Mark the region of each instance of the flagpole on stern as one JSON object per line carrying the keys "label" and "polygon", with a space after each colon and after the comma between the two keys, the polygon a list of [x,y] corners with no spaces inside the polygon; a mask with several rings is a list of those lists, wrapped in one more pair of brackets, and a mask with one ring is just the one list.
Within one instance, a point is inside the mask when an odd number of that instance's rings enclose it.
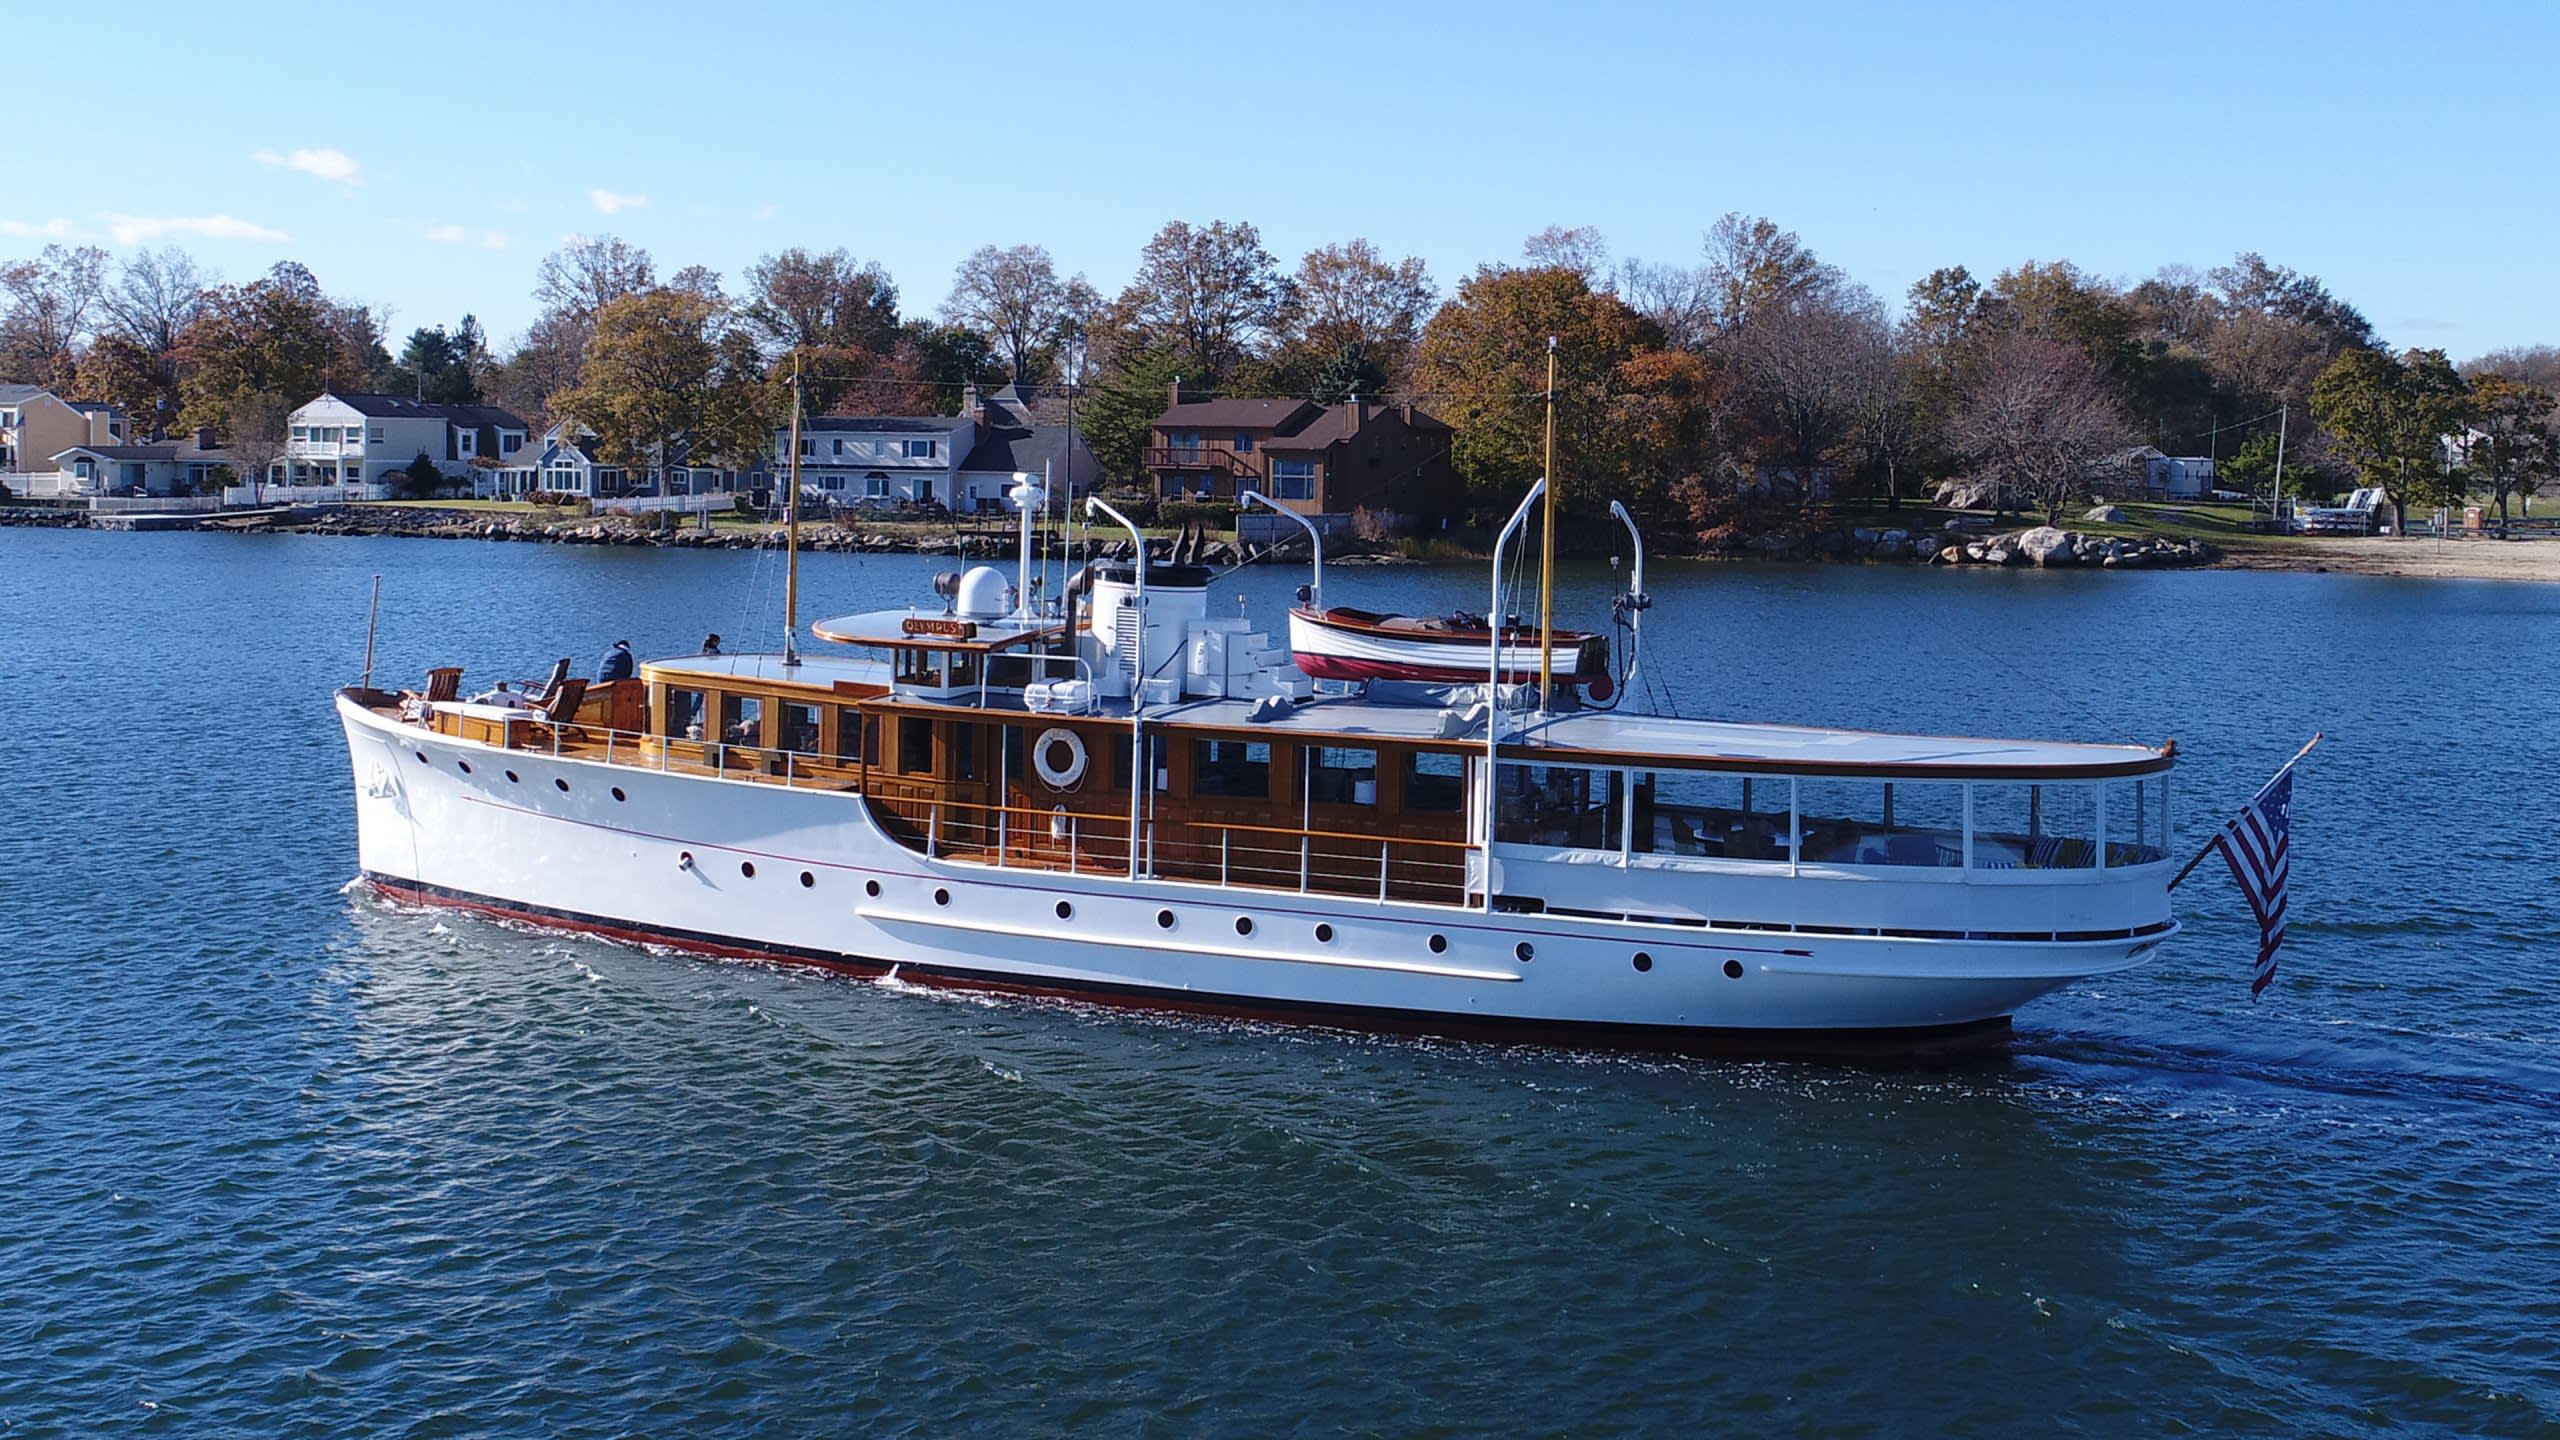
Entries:
{"label": "flagpole on stern", "polygon": [[[2220,842],[2220,831],[2216,831],[2216,839],[2209,840],[2169,883],[2167,888],[2173,890],[2210,854],[2214,852]],[[2308,742],[2276,772],[2274,776],[2281,776],[2311,752],[2324,737],[2325,732],[2316,732]]]}

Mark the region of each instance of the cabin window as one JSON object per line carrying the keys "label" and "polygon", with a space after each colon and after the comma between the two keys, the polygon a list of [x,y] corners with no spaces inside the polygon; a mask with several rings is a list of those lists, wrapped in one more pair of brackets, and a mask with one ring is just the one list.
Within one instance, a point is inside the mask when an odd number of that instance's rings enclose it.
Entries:
{"label": "cabin window", "polygon": [[1028,767],[1027,754],[1031,737],[1028,733],[1008,727],[998,733],[1004,749],[1004,772],[1008,779],[1017,783],[1025,781]]}
{"label": "cabin window", "polygon": [[667,737],[700,740],[703,734],[704,695],[701,690],[669,687],[665,692],[664,733]]}
{"label": "cabin window", "polygon": [[942,684],[941,653],[934,650],[910,647],[896,650],[895,680],[898,684],[938,687]]}
{"label": "cabin window", "polygon": [[2107,865],[2111,867],[2152,863],[2166,858],[2168,848],[2163,828],[2166,815],[2166,776],[2156,776],[2105,782]]}
{"label": "cabin window", "polygon": [[836,707],[835,758],[840,764],[853,765],[863,763],[873,758],[864,743],[867,721],[856,707]]}
{"label": "cabin window", "polygon": [[1408,752],[1404,759],[1402,776],[1403,808],[1410,812],[1458,813],[1464,809],[1465,756],[1444,752]]}
{"label": "cabin window", "polygon": [[2096,865],[2095,785],[2074,783],[1986,783],[1974,785],[1974,865],[1985,869],[2052,868],[2087,868]]}
{"label": "cabin window", "polygon": [[1497,841],[1563,848],[1615,848],[1617,840],[1606,824],[1610,788],[1595,772],[1577,767],[1504,765],[1497,779]]}
{"label": "cabin window", "polygon": [[1218,741],[1195,741],[1194,768],[1194,794],[1203,797],[1266,798],[1270,792],[1271,746],[1266,742]]}
{"label": "cabin window", "polygon": [[802,754],[815,754],[819,752],[821,712],[817,705],[785,701],[780,710],[779,748]]}
{"label": "cabin window", "polygon": [[727,745],[753,747],[762,745],[763,703],[761,697],[726,694],[721,699],[721,742]]}
{"label": "cabin window", "polygon": [[1663,771],[1635,775],[1635,848],[1640,852],[1782,862],[1788,858],[1790,812],[1787,780],[1690,771]]}
{"label": "cabin window", "polygon": [[979,757],[983,727],[969,724],[952,723],[944,727],[945,743],[950,747],[953,759],[950,774],[958,781],[973,781],[979,777]]}
{"label": "cabin window", "polygon": [[1807,777],[1796,782],[1797,803],[1803,846],[1801,858],[1808,863],[1953,867],[1963,864],[1962,785],[1939,782],[1879,781]]}
{"label": "cabin window", "polygon": [[1377,752],[1373,750],[1321,747],[1312,751],[1312,764],[1308,778],[1308,797],[1311,803],[1342,805],[1374,805],[1376,801]]}
{"label": "cabin window", "polygon": [[922,717],[901,717],[899,721],[898,769],[905,774],[930,774],[932,770],[932,721]]}

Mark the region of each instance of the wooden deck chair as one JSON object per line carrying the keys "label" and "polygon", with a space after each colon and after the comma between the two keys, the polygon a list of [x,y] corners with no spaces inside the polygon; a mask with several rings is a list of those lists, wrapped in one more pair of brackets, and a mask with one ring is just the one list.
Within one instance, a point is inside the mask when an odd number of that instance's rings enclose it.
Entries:
{"label": "wooden deck chair", "polygon": [[567,678],[547,692],[542,709],[542,721],[551,727],[557,737],[565,739],[572,735],[585,738],[576,725],[577,714],[585,695],[589,683],[581,678]]}
{"label": "wooden deck chair", "polygon": [[562,657],[556,663],[546,680],[532,692],[532,698],[538,701],[545,701],[568,679],[572,666],[571,657]]}
{"label": "wooden deck chair", "polygon": [[462,666],[431,668],[428,672],[428,682],[422,698],[430,702],[450,702],[459,699],[461,678],[464,672]]}

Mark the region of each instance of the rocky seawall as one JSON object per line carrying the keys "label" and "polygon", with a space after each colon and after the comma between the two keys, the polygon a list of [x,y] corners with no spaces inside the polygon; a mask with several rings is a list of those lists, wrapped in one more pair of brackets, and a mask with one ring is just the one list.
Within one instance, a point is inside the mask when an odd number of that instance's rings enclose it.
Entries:
{"label": "rocky seawall", "polygon": [[1805,537],[1772,537],[1747,543],[1742,553],[1756,558],[2033,567],[2161,568],[2204,564],[2219,558],[2216,549],[2201,541],[2158,536],[2128,537],[2074,531],[2051,526],[2037,526],[2014,532],[1993,534],[1973,529],[1875,529],[1860,527],[1820,531]]}

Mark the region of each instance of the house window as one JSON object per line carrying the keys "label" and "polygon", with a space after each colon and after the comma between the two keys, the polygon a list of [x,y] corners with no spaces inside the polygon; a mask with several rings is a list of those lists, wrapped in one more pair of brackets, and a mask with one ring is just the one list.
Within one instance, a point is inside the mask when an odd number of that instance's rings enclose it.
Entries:
{"label": "house window", "polygon": [[911,439],[903,442],[903,452],[905,457],[911,459],[934,459],[937,453],[937,442],[931,439],[915,440]]}
{"label": "house window", "polygon": [[844,439],[835,437],[832,441],[832,455],[840,457],[846,454]]}
{"label": "house window", "polygon": [[846,477],[839,473],[827,473],[822,480],[822,485],[825,490],[832,491],[842,491],[845,487]]}
{"label": "house window", "polygon": [[308,439],[308,428],[303,426],[293,426],[290,431],[290,439],[295,442],[302,442]]}
{"label": "house window", "polygon": [[1232,449],[1238,453],[1251,453],[1254,448],[1253,437],[1248,433],[1238,433],[1233,436]]}
{"label": "house window", "polygon": [[1179,450],[1198,450],[1203,448],[1201,436],[1195,432],[1178,433],[1171,436],[1171,448]]}
{"label": "house window", "polygon": [[524,437],[511,432],[501,432],[501,456],[511,456],[523,443]]}
{"label": "house window", "polygon": [[1165,475],[1159,483],[1162,496],[1169,499],[1178,499],[1184,494],[1185,478],[1178,475]]}
{"label": "house window", "polygon": [[875,499],[885,498],[887,494],[887,476],[873,472],[864,478],[864,496]]}
{"label": "house window", "polygon": [[1309,500],[1314,498],[1315,480],[1315,462],[1311,460],[1275,460],[1272,465],[1272,476],[1280,499]]}
{"label": "house window", "polygon": [[802,458],[813,458],[816,452],[815,447],[815,442],[813,438],[803,437],[800,442],[800,454]]}
{"label": "house window", "polygon": [[384,433],[381,427],[370,427],[370,441],[374,444],[383,443]]}

